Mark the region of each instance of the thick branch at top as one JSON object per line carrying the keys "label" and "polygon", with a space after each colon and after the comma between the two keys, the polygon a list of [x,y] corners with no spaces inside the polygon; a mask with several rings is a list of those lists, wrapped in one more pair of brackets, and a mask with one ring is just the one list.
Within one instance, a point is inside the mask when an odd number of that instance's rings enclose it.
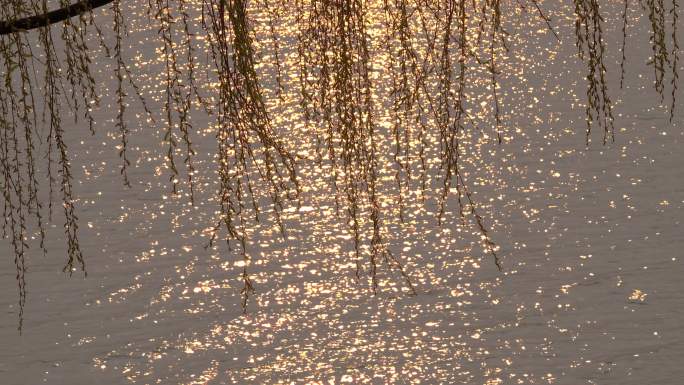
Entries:
{"label": "thick branch at top", "polygon": [[11,21],[0,21],[0,35],[10,34],[9,33],[22,31],[50,25],[84,13],[112,2],[114,0],[83,0],[65,7],[47,13],[28,17]]}

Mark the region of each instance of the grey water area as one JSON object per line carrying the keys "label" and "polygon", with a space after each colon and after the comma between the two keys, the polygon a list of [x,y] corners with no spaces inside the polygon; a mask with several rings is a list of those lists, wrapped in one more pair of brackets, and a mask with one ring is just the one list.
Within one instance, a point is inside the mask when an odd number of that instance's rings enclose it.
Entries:
{"label": "grey water area", "polygon": [[[255,287],[244,315],[240,303],[242,257],[222,241],[214,248],[205,248],[217,216],[214,129],[211,117],[198,110],[192,113],[197,175],[196,203],[191,206],[182,180],[179,195],[172,194],[165,160],[163,63],[156,30],[145,14],[146,4],[125,3],[129,34],[125,41],[126,56],[156,119],[152,122],[132,96],[126,117],[131,130],[129,146],[131,188],[124,187],[119,172],[113,63],[107,59],[93,69],[103,95],[94,136],[84,124],[69,124],[67,131],[76,186],[81,245],[89,273],[62,274],[65,241],[58,211],[49,230],[46,256],[35,246],[28,255],[28,294],[22,335],[17,332],[17,291],[10,242],[0,241],[0,385],[69,384],[556,384],[675,385],[684,383],[684,129],[684,106],[678,101],[673,121],[669,122],[669,94],[662,103],[654,88],[647,18],[637,18],[640,8],[635,4],[629,29],[625,82],[620,89],[621,2],[607,2],[605,8],[609,92],[614,99],[615,141],[601,145],[601,132],[594,132],[590,146],[585,146],[586,65],[576,57],[571,2],[541,1],[563,41],[559,44],[533,10],[507,3],[511,53],[500,71],[503,144],[498,144],[491,127],[472,128],[464,146],[463,166],[477,205],[503,262],[500,272],[481,243],[472,217],[461,223],[455,191],[448,199],[444,224],[438,225],[436,215],[441,183],[438,152],[428,153],[428,186],[424,203],[418,187],[409,192],[402,223],[398,217],[392,157],[382,168],[385,239],[390,250],[403,264],[417,291],[411,296],[397,272],[381,264],[379,293],[373,296],[366,270],[356,279],[352,238],[345,214],[337,216],[329,166],[316,162],[316,147],[298,109],[296,49],[288,46],[288,30],[283,26],[284,97],[269,98],[269,114],[298,159],[302,190],[300,205],[288,202],[283,213],[285,236],[281,236],[266,200],[262,221],[249,229],[249,270]],[[475,101],[471,113],[491,122],[491,104]],[[257,46],[270,50],[268,31],[256,23]],[[275,70],[263,54],[262,77],[268,81]],[[96,19],[107,32],[108,9],[96,11]],[[389,119],[378,101],[378,120]],[[208,81],[200,86],[209,93],[212,86]],[[437,133],[423,139],[436,143]],[[391,149],[391,137],[380,144]]]}

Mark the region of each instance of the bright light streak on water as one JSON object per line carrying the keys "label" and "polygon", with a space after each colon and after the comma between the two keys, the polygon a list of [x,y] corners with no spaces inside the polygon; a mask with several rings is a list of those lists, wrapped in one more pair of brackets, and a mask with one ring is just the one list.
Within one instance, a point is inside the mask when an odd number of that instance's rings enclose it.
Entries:
{"label": "bright light streak on water", "polygon": [[[504,271],[500,274],[481,245],[477,228],[460,222],[456,199],[448,200],[446,224],[437,227],[438,153],[428,152],[428,191],[424,205],[419,180],[412,180],[404,224],[399,221],[394,186],[396,169],[389,152],[380,173],[389,247],[406,267],[419,294],[411,297],[396,270],[380,269],[380,295],[372,296],[368,276],[356,280],[352,240],[344,214],[337,216],[327,161],[319,165],[312,127],[304,122],[298,96],[293,14],[282,13],[279,28],[284,91],[278,96],[272,81],[266,92],[274,125],[298,155],[303,194],[301,207],[286,207],[284,239],[267,208],[262,222],[249,229],[250,270],[256,291],[244,316],[240,307],[242,260],[223,243],[214,249],[204,249],[216,214],[215,128],[197,105],[194,140],[198,149],[196,206],[189,205],[187,185],[177,197],[171,194],[161,141],[165,122],[159,117],[153,122],[131,105],[131,190],[122,186],[115,147],[120,138],[112,131],[111,66],[97,67],[105,95],[97,136],[86,135],[84,126],[72,130],[75,169],[80,169],[79,205],[90,276],[86,280],[62,278],[59,265],[60,228],[52,230],[50,259],[33,258],[24,337],[16,336],[13,296],[4,296],[1,341],[10,341],[0,353],[0,376],[54,383],[171,383],[450,384],[633,383],[675,384],[681,374],[683,307],[680,282],[684,194],[680,127],[668,125],[665,111],[641,99],[656,99],[642,61],[651,49],[645,38],[633,46],[625,91],[615,88],[618,133],[615,145],[584,147],[584,67],[577,61],[572,43],[559,45],[530,8],[508,15],[511,51],[500,69],[503,145],[496,144],[487,70],[473,68],[469,112],[477,126],[465,134],[463,165],[472,191],[503,257]],[[153,111],[161,111],[164,89],[159,43],[141,4],[130,4],[128,60]],[[256,23],[262,77],[274,79],[273,42],[265,22]],[[386,54],[377,45],[373,75],[379,101],[389,89]],[[572,38],[571,9],[544,3],[561,36]],[[197,76],[207,96],[218,84],[202,67]],[[393,120],[389,109],[377,108],[378,125],[389,131]],[[411,145],[439,140],[433,135],[411,138]],[[15,293],[8,279],[2,281],[3,292]],[[619,5],[610,4],[605,11],[617,16]],[[620,32],[614,25],[607,35],[616,40]],[[618,51],[609,52],[610,63],[617,63]],[[383,30],[369,30],[378,42]],[[637,36],[646,26],[637,25],[632,33]],[[370,20],[383,16],[376,8]],[[391,137],[380,147],[391,148]]]}

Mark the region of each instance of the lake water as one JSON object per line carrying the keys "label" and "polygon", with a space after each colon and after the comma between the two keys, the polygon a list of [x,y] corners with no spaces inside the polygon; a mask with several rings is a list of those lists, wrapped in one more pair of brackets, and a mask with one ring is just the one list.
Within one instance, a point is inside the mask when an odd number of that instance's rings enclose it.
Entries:
{"label": "lake water", "polygon": [[[72,155],[87,276],[62,274],[64,241],[59,216],[50,231],[47,257],[36,248],[29,256],[28,297],[22,336],[17,333],[17,295],[9,243],[2,241],[0,316],[0,383],[5,384],[276,384],[304,383],[315,384],[680,384],[684,375],[684,236],[684,157],[681,107],[670,124],[667,111],[654,89],[647,24],[639,5],[632,4],[624,87],[619,87],[622,2],[605,2],[609,90],[614,100],[616,142],[601,146],[599,132],[590,146],[585,147],[585,66],[576,56],[571,2],[540,2],[563,40],[559,44],[533,8],[506,4],[505,22],[511,50],[501,68],[500,87],[503,143],[498,145],[492,122],[485,72],[473,76],[471,113],[482,126],[464,137],[463,164],[473,195],[504,265],[501,273],[483,246],[471,217],[462,225],[454,193],[448,200],[445,224],[436,224],[440,181],[437,152],[428,150],[425,201],[416,176],[405,199],[404,222],[400,222],[394,187],[396,169],[389,150],[380,172],[386,243],[411,278],[417,295],[410,295],[396,270],[380,265],[378,295],[373,295],[367,274],[356,280],[352,237],[344,214],[337,216],[329,166],[318,162],[312,127],[305,124],[299,104],[292,18],[286,11],[280,17],[283,97],[275,95],[272,40],[265,23],[257,24],[258,45],[273,124],[297,155],[302,188],[301,205],[287,204],[283,216],[287,236],[282,237],[266,203],[263,221],[248,228],[251,277],[255,288],[244,315],[241,306],[242,258],[222,242],[215,248],[205,248],[216,215],[215,128],[210,117],[198,110],[193,113],[197,176],[196,205],[190,205],[185,185],[173,196],[164,159],[164,69],[157,32],[145,14],[146,4],[125,3],[130,32],[124,52],[156,119],[151,122],[133,98],[126,117],[133,132],[129,144],[131,189],[124,187],[119,171],[112,62],[94,68],[103,96],[94,137],[83,124],[66,125]],[[386,60],[379,45],[373,53],[378,101],[389,83],[381,70]],[[201,91],[211,95],[212,77],[200,66],[197,76]],[[377,102],[378,126],[389,128],[392,114]],[[98,10],[96,19],[106,26],[108,10]],[[436,132],[421,138],[412,138],[436,144]],[[383,30],[371,27],[369,32],[379,41]],[[375,4],[369,20],[383,16]],[[389,134],[380,148],[393,148]]]}

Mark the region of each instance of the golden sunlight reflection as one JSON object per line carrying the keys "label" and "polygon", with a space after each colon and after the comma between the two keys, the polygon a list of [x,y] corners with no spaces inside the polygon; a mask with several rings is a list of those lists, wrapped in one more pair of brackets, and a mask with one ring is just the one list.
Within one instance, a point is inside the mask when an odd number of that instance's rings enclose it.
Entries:
{"label": "golden sunlight reflection", "polygon": [[[357,277],[357,258],[343,194],[330,180],[331,161],[316,138],[328,128],[306,118],[300,103],[297,46],[281,43],[297,40],[297,13],[285,7],[270,20],[267,0],[250,2],[266,99],[274,127],[297,154],[302,194],[299,201],[282,209],[283,234],[269,201],[270,188],[254,184],[254,198],[262,207],[259,218],[246,226],[248,259],[240,258],[236,244],[223,242],[207,247],[217,216],[216,123],[199,112],[205,107],[194,100],[195,188],[193,205],[188,185],[178,180],[178,194],[173,194],[163,149],[136,143],[142,137],[161,143],[166,123],[139,112],[131,141],[130,189],[119,188],[118,159],[106,156],[120,139],[114,134],[83,139],[84,152],[76,154],[84,181],[98,187],[80,200],[92,239],[105,239],[93,250],[112,259],[91,273],[103,278],[97,293],[87,293],[86,307],[117,311],[108,324],[124,330],[106,351],[98,350],[91,364],[96,371],[117,373],[133,384],[187,384],[432,384],[481,383],[486,385],[561,383],[570,371],[586,378],[625,369],[607,359],[596,360],[594,348],[617,340],[599,317],[576,317],[594,289],[617,294],[618,303],[601,303],[627,313],[642,313],[657,294],[639,280],[640,275],[666,269],[664,263],[623,270],[619,253],[638,241],[656,248],[664,230],[628,234],[632,216],[642,212],[667,216],[682,209],[681,197],[661,195],[647,207],[627,188],[650,183],[638,171],[652,166],[654,160],[638,154],[642,135],[611,148],[585,149],[577,133],[584,129],[584,85],[575,80],[585,76],[572,48],[561,48],[531,7],[509,7],[509,53],[500,48],[498,102],[493,101],[490,73],[485,66],[473,66],[469,81],[468,130],[461,133],[462,171],[473,197],[459,216],[458,187],[452,186],[441,227],[437,222],[441,189],[439,146],[423,147],[439,141],[438,132],[419,132],[420,122],[410,123],[407,152],[398,155],[389,149],[378,168],[379,196],[388,247],[406,269],[416,295],[388,259],[378,266],[377,296],[365,266]],[[161,110],[165,96],[162,45],[146,14],[146,2],[123,2],[130,14],[127,53],[149,107]],[[383,102],[393,87],[387,68],[397,65],[384,48],[383,1],[372,1],[368,17],[372,45],[375,116],[380,131],[389,132],[400,117]],[[497,271],[470,205],[476,206],[494,240],[505,269]],[[216,96],[216,74],[201,66],[195,70],[202,94],[211,102]],[[633,167],[623,172],[597,166],[581,173],[573,165],[605,158]],[[572,32],[572,9],[559,5],[551,11],[558,30]],[[255,289],[244,315],[241,306],[242,270],[248,271]],[[201,34],[193,35],[197,58],[207,57],[208,43]],[[96,337],[72,334],[68,342],[82,346],[97,343]],[[599,258],[609,258],[617,267],[602,271],[595,265]],[[360,254],[371,254],[370,235],[363,233]],[[401,165],[425,156],[425,171]],[[394,149],[394,137],[385,134],[379,148]],[[111,81],[112,68],[102,67],[97,76]],[[681,256],[668,256],[670,265],[681,264]],[[503,119],[497,124],[493,111],[499,107]],[[111,276],[126,276],[124,284],[116,284]],[[277,25],[278,37],[271,32],[268,19]],[[254,210],[246,206],[245,216],[256,217]],[[648,330],[648,338],[659,338],[656,330]],[[362,217],[362,226],[370,226],[370,218]],[[201,14],[192,14],[195,23],[201,23]],[[418,51],[421,60],[435,60]],[[623,127],[626,136],[636,127]],[[480,38],[473,27],[471,39]]]}

